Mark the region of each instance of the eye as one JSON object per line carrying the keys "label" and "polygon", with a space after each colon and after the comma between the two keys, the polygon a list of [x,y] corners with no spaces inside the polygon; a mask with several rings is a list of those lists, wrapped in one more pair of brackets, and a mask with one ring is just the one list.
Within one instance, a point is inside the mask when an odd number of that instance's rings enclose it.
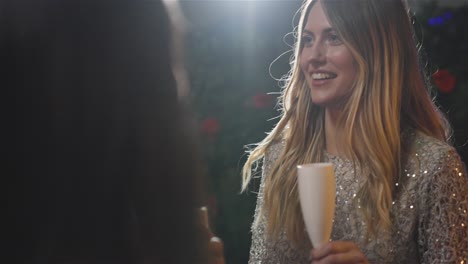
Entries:
{"label": "eye", "polygon": [[301,42],[302,40],[302,45],[306,47],[308,47],[312,45],[313,44],[313,40],[314,40],[312,36],[308,34],[304,34],[302,37]]}
{"label": "eye", "polygon": [[329,32],[328,38],[328,42],[332,45],[339,45],[343,44],[343,43],[340,37],[335,33],[331,32],[330,34]]}

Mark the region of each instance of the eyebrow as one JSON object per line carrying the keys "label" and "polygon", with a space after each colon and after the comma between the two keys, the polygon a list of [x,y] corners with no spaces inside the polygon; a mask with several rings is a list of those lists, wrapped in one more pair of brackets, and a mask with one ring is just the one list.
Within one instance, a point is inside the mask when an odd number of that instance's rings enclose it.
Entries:
{"label": "eyebrow", "polygon": [[[321,32],[324,33],[331,33],[329,32],[334,31],[334,29],[330,27],[325,29]],[[303,33],[305,33],[313,35],[315,34],[313,32],[306,29],[305,29],[301,32]]]}

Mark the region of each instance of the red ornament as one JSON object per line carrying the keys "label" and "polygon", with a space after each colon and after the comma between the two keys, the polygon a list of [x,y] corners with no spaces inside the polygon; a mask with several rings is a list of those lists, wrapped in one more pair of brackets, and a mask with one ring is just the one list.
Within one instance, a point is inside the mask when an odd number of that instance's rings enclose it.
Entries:
{"label": "red ornament", "polygon": [[252,99],[253,106],[254,108],[261,109],[266,108],[270,106],[274,103],[274,99],[273,96],[270,95],[265,93],[257,93]]}
{"label": "red ornament", "polygon": [[210,136],[214,136],[219,133],[219,132],[221,129],[219,122],[216,118],[210,117],[202,121],[201,128],[202,132],[207,135]]}
{"label": "red ornament", "polygon": [[449,93],[453,91],[455,87],[456,81],[456,80],[455,76],[445,69],[441,69],[441,70],[436,71],[432,76],[433,81],[437,86],[439,90],[443,93]]}

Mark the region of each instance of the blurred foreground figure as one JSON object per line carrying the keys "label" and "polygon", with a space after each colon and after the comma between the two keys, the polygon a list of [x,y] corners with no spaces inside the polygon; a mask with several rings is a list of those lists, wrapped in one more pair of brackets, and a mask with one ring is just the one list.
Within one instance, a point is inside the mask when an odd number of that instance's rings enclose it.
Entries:
{"label": "blurred foreground figure", "polygon": [[[401,0],[306,0],[303,6],[297,32],[298,39],[294,49],[295,54],[282,96],[282,116],[275,128],[251,153],[244,167],[244,191],[251,178],[251,171],[257,161],[263,160],[263,173],[252,232],[250,263],[310,263],[309,257],[315,263],[468,263],[468,176],[457,152],[449,145],[450,127],[431,100],[423,71],[419,65],[418,52],[406,4]],[[321,246],[311,244],[305,230],[298,192],[296,165],[327,161],[334,165],[336,178],[336,206],[331,242]]]}
{"label": "blurred foreground figure", "polygon": [[3,152],[8,153],[8,180],[8,232],[12,236],[3,236],[11,248],[8,253],[14,256],[12,263],[207,263],[208,251],[206,237],[196,223],[196,207],[202,205],[201,188],[202,184],[201,173],[194,136],[188,134],[190,125],[178,101],[170,48],[171,34],[169,17],[161,1],[126,1],[84,0],[56,1],[11,0],[1,2],[1,63],[4,69],[1,87],[5,92],[6,127],[7,134]]}

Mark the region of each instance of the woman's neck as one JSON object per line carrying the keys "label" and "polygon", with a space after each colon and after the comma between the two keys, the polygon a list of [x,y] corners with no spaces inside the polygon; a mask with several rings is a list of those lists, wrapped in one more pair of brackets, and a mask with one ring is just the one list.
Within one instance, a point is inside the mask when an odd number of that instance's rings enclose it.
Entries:
{"label": "woman's neck", "polygon": [[338,155],[340,148],[337,144],[336,140],[337,122],[341,112],[335,109],[326,108],[325,111],[325,137],[326,151],[331,154],[334,155]]}

